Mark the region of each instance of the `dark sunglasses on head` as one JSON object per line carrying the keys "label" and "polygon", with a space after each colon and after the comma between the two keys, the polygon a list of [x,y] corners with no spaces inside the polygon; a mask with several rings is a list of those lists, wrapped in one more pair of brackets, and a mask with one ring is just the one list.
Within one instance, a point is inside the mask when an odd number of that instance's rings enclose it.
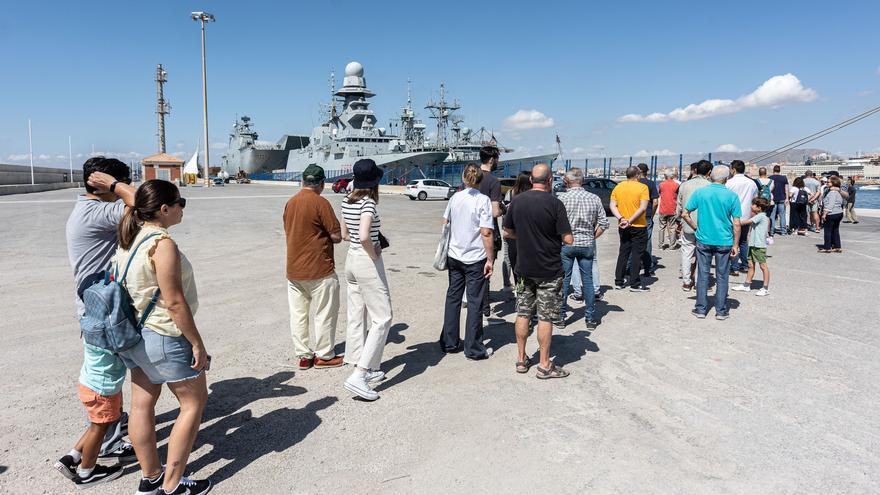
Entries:
{"label": "dark sunglasses on head", "polygon": [[186,198],[180,197],[175,200],[171,203],[169,204],[172,206],[176,204],[179,204],[181,208],[185,208],[186,206]]}

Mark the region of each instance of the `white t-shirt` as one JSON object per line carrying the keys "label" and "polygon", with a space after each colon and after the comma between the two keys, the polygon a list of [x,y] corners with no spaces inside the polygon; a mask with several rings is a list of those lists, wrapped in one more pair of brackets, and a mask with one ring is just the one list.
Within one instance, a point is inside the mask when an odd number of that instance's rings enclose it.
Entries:
{"label": "white t-shirt", "polygon": [[754,180],[748,177],[744,174],[738,174],[728,180],[726,184],[727,189],[737,194],[740,200],[742,212],[749,212],[751,207],[752,201],[758,194],[758,190]]}
{"label": "white t-shirt", "polygon": [[468,188],[453,195],[444,214],[444,218],[450,222],[450,238],[448,252],[448,256],[466,264],[474,263],[485,259],[487,255],[480,233],[481,228],[493,229],[491,202],[489,197],[472,188]]}

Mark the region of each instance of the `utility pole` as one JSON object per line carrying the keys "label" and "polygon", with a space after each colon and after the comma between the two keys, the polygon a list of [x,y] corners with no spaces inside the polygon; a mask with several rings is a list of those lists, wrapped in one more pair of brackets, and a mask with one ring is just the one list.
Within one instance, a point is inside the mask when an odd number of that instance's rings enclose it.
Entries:
{"label": "utility pole", "polygon": [[35,185],[34,170],[33,157],[32,136],[31,119],[28,119],[28,128],[29,150],[29,156],[31,179],[31,185]]}
{"label": "utility pole", "polygon": [[165,119],[165,115],[170,114],[171,106],[164,98],[164,83],[167,82],[167,73],[163,68],[162,64],[157,64],[155,80],[157,84],[157,107],[156,111],[157,117],[157,125],[158,149],[159,153],[166,153]]}
{"label": "utility pole", "polygon": [[208,116],[207,97],[206,74],[205,26],[206,22],[214,22],[215,18],[212,14],[205,12],[191,12],[191,18],[196,21],[200,21],[201,25],[201,58],[203,91],[203,111],[204,133],[204,156],[205,160],[204,167],[204,178],[206,186],[210,186],[209,171],[209,149]]}

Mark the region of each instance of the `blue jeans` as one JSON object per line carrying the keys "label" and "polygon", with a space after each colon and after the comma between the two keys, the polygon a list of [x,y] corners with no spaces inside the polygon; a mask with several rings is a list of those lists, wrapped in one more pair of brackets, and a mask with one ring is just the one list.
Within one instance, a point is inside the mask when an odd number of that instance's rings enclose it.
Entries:
{"label": "blue jeans", "polygon": [[[580,274],[580,270],[572,270],[572,274],[570,287],[572,288],[575,297],[583,297],[584,292],[583,289],[583,282]],[[597,257],[597,251],[594,250],[594,255],[592,265],[592,274],[593,290],[594,294],[599,294],[601,285],[600,282],[600,278],[599,267]]]}
{"label": "blue jeans", "polygon": [[778,232],[784,234],[787,232],[786,227],[786,206],[785,201],[781,203],[778,203],[773,206],[770,211],[770,233]]}
{"label": "blue jeans", "polygon": [[739,249],[739,254],[737,258],[731,260],[730,267],[731,270],[743,271],[747,271],[748,267],[748,241],[750,225],[742,225],[740,230]]}
{"label": "blue jeans", "polygon": [[708,294],[709,276],[713,258],[716,266],[716,286],[715,307],[716,315],[727,315],[729,310],[727,303],[729,280],[731,246],[725,246],[707,245],[697,241],[696,249],[697,253],[697,266],[698,272],[696,284],[697,291],[695,311],[704,315],[708,312]]}
{"label": "blue jeans", "polygon": [[[563,299],[562,308],[563,318],[568,309],[567,300],[574,264],[577,263],[583,284],[583,287],[589,288],[593,287],[592,273],[592,268],[595,251],[595,247],[563,246],[561,254],[563,268],[564,272],[563,287]],[[585,317],[586,321],[593,321],[594,317],[595,299],[591,293],[584,294],[585,312]]]}

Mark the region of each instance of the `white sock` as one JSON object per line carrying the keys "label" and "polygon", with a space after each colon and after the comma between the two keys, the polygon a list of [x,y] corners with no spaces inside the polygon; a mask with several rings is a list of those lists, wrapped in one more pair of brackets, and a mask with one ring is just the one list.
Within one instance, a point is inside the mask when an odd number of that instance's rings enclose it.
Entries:
{"label": "white sock", "polygon": [[81,452],[78,451],[74,449],[67,454],[73,458],[74,462],[78,463],[81,462],[82,456]]}
{"label": "white sock", "polygon": [[91,475],[94,469],[94,465],[92,468],[84,469],[86,468],[78,467],[77,470],[77,475],[81,478],[85,478]]}

